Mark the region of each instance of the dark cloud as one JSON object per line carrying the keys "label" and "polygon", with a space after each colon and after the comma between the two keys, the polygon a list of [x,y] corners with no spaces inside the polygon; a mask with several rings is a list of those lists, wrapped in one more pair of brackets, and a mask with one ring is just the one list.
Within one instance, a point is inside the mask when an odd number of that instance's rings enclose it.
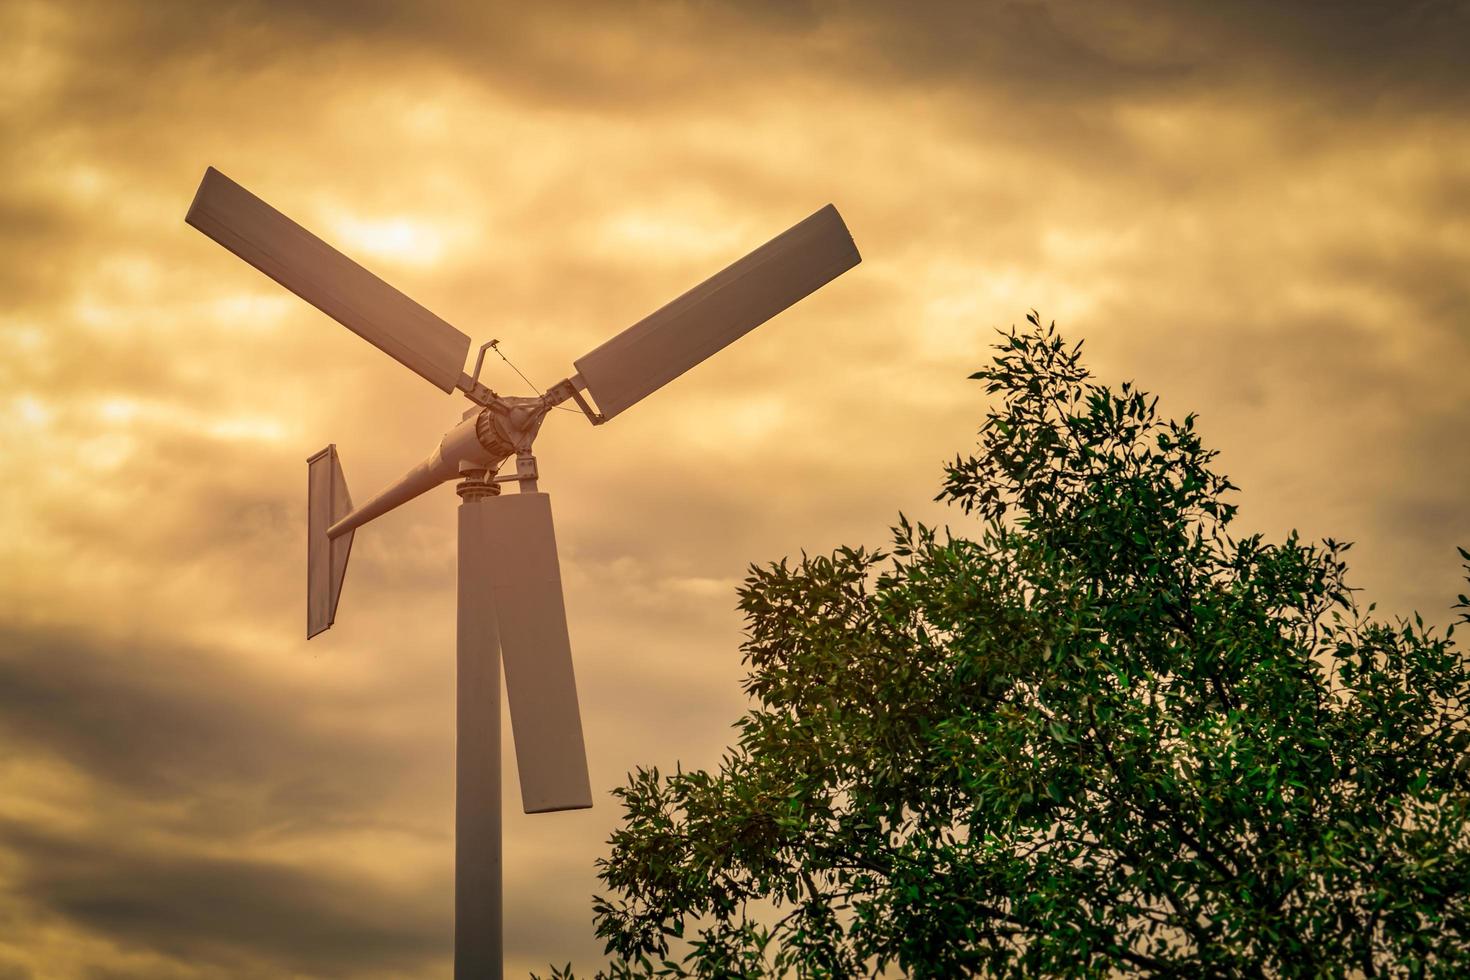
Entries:
{"label": "dark cloud", "polygon": [[1084,105],[1142,91],[1157,94],[1189,79],[1192,67],[1168,50],[1127,53],[1109,50],[1091,30],[1090,18],[1077,18],[1077,5],[1022,2],[967,3],[962,0],[948,0],[912,9],[880,4],[866,5],[865,17],[854,23],[863,43],[852,55],[871,57],[888,69],[884,76],[908,87],[920,83],[984,84],[986,97],[1030,104],[1063,100]]}
{"label": "dark cloud", "polygon": [[[988,100],[1068,110],[1124,98],[1210,95],[1240,88],[1365,107],[1425,105],[1445,108],[1470,79],[1461,39],[1470,31],[1470,6],[1460,0],[1433,0],[1404,4],[1291,2],[1090,4],[1076,0],[949,0],[913,5],[827,0],[802,4],[644,3],[634,9],[576,2],[523,4],[350,2],[289,3],[282,0],[236,0],[204,5],[179,0],[123,5],[92,0],[68,38],[82,58],[56,102],[71,112],[139,116],[159,111],[154,97],[207,101],[284,69],[308,65],[317,80],[347,96],[356,70],[366,62],[393,71],[434,63],[516,99],[602,111],[643,110],[723,96],[732,109],[773,83],[825,74],[859,87],[968,90]],[[176,88],[182,74],[214,80],[222,89]]]}
{"label": "dark cloud", "polygon": [[[247,856],[252,845],[333,834],[372,832],[442,846],[442,831],[386,820],[383,802],[404,793],[448,807],[447,772],[425,774],[419,762],[426,748],[401,734],[378,738],[364,731],[322,730],[306,721],[311,703],[281,704],[286,692],[225,666],[207,651],[162,647],[156,638],[104,648],[74,634],[7,631],[0,640],[0,730],[7,758],[60,759],[104,789],[108,803],[88,821],[95,831],[66,833],[13,819],[0,823],[0,844],[22,863],[9,885],[27,904],[128,949],[146,949],[187,962],[213,964],[232,977],[301,972],[322,976],[356,976],[371,971],[420,972],[449,949],[451,916],[446,888],[403,889],[311,867],[309,863]],[[219,857],[232,840],[239,856]]]}
{"label": "dark cloud", "polygon": [[1412,4],[1281,2],[1254,0],[1245,3],[1167,2],[1160,0],[1102,5],[1073,0],[998,0],[982,3],[945,0],[916,7],[877,3],[834,4],[827,8],[832,20],[855,27],[875,57],[893,67],[887,77],[905,83],[954,79],[1023,103],[1051,102],[1071,107],[1132,96],[1159,103],[1173,96],[1224,96],[1232,90],[1278,95],[1283,102],[1305,100],[1367,108],[1418,105],[1449,110],[1470,79],[1470,67],[1463,55],[1463,39],[1470,30],[1470,5],[1460,0],[1426,0]]}
{"label": "dark cloud", "polygon": [[[1362,239],[1327,251],[1318,259],[1323,276],[1357,284],[1369,290],[1399,296],[1405,305],[1402,316],[1424,327],[1447,334],[1442,340],[1457,341],[1461,353],[1470,347],[1464,325],[1470,321],[1470,283],[1463,274],[1463,257],[1445,248],[1443,241],[1378,242],[1367,232]],[[1425,215],[1424,226],[1432,238],[1440,238],[1458,223],[1470,238],[1470,223],[1447,216]],[[1452,214],[1470,209],[1470,191],[1462,200],[1451,204]]]}
{"label": "dark cloud", "polygon": [[1394,104],[1425,99],[1449,108],[1446,101],[1470,83],[1470,65],[1463,56],[1463,40],[1470,31],[1470,5],[1462,0],[1416,0],[1407,3],[1383,4],[1362,0],[1341,3],[1273,2],[1262,0],[1232,4],[1215,4],[1202,0],[1192,5],[1186,24],[1203,36],[1217,38],[1217,59],[1223,63],[1235,51],[1234,60],[1248,70],[1252,62],[1271,64],[1284,75],[1319,83],[1325,92],[1383,99]]}
{"label": "dark cloud", "polygon": [[349,977],[372,973],[416,972],[441,959],[452,941],[450,903],[438,894],[393,893],[371,883],[282,864],[184,853],[175,848],[151,848],[132,841],[96,837],[80,839],[9,822],[0,824],[0,845],[23,860],[15,885],[44,910],[116,943],[124,950],[141,948],[199,966],[214,966],[227,975],[277,975],[288,972],[325,977]]}
{"label": "dark cloud", "polygon": [[185,830],[226,834],[286,822],[299,829],[322,823],[340,824],[345,815],[372,811],[371,802],[425,782],[417,776],[425,745],[407,742],[401,734],[375,736],[368,732],[324,729],[309,722],[311,703],[284,710],[280,702],[289,692],[265,679],[224,665],[218,652],[169,646],[154,635],[105,645],[76,632],[22,631],[8,625],[0,634],[0,722],[8,751],[53,755],[129,797],[155,801],[184,800],[209,813],[190,812]]}

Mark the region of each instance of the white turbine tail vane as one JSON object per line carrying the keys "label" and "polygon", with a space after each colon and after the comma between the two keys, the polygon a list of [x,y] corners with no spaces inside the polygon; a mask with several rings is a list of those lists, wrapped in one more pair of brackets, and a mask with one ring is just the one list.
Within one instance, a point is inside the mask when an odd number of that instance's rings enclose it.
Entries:
{"label": "white turbine tail vane", "polygon": [[409,472],[354,510],[335,445],[330,445],[308,459],[308,640],[331,627],[334,622],[354,532],[368,522],[442,484],[459,477],[461,464],[487,466],[493,454],[482,445],[478,436],[479,412],[471,412],[442,439],[438,448]]}
{"label": "white turbine tail vane", "polygon": [[328,529],[353,509],[335,445],[330,445],[308,459],[308,574],[307,639],[331,627],[334,621],[353,538],[350,530],[334,538],[328,536]]}
{"label": "white turbine tail vane", "polygon": [[610,419],[862,261],[846,225],[831,203],[574,362],[603,419]]}
{"label": "white turbine tail vane", "polygon": [[452,392],[460,383],[470,343],[469,337],[211,167],[207,169],[185,220],[231,252],[446,392]]}
{"label": "white turbine tail vane", "polygon": [[[489,596],[498,630],[524,810],[529,813],[588,808],[592,801],[549,496],[543,492],[523,492],[483,498],[479,513],[478,545],[488,553]],[[461,538],[461,548],[475,547],[475,542]]]}

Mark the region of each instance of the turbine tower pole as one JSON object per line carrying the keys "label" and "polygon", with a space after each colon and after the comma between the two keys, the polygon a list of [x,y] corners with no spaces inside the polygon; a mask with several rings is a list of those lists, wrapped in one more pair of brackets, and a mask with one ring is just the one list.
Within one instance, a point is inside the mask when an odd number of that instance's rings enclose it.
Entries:
{"label": "turbine tower pole", "polygon": [[461,499],[458,509],[457,660],[454,980],[501,980],[503,967],[500,733],[500,644],[491,593],[491,555],[487,537],[488,505],[500,490],[483,469],[463,469],[457,491]]}

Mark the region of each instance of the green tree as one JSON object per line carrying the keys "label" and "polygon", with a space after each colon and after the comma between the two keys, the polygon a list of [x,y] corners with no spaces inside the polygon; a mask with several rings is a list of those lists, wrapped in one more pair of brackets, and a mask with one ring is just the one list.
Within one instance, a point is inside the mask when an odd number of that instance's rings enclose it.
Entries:
{"label": "green tree", "polygon": [[830,555],[754,568],[741,590],[750,709],[718,772],[639,770],[617,793],[626,812],[599,873],[611,896],[595,900],[596,930],[614,957],[605,976],[639,976],[1094,975],[1122,972],[1189,975],[1470,975],[1470,733],[1465,725],[1470,672],[1452,640],[1415,619],[1386,624],[1359,610],[1344,579],[1346,544],[1229,536],[1235,486],[1214,470],[1191,417],[1162,421],[1143,392],[1094,384],[1074,348],[1031,314],[1027,330],[1003,332],[991,365],[975,375],[992,399],[975,455],[953,462],[940,495],[973,517],[971,537],[899,520],[887,552],[844,547]]}

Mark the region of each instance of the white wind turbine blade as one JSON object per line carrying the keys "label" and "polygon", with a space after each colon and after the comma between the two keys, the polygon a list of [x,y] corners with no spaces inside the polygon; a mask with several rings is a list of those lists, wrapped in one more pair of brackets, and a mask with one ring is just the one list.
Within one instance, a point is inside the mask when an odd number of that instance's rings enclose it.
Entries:
{"label": "white wind turbine blade", "polygon": [[830,204],[577,360],[575,365],[604,419],[614,416],[862,261],[838,211]]}
{"label": "white wind turbine blade", "polygon": [[[530,813],[591,807],[590,787],[549,498],[544,492],[523,492],[486,498],[478,509],[484,526],[475,541],[489,551],[488,576],[502,654],[524,811]],[[473,543],[461,540],[461,548]]]}
{"label": "white wind turbine blade", "polygon": [[469,337],[388,284],[210,166],[206,171],[185,221],[447,393],[453,391],[461,378],[470,342]]}

